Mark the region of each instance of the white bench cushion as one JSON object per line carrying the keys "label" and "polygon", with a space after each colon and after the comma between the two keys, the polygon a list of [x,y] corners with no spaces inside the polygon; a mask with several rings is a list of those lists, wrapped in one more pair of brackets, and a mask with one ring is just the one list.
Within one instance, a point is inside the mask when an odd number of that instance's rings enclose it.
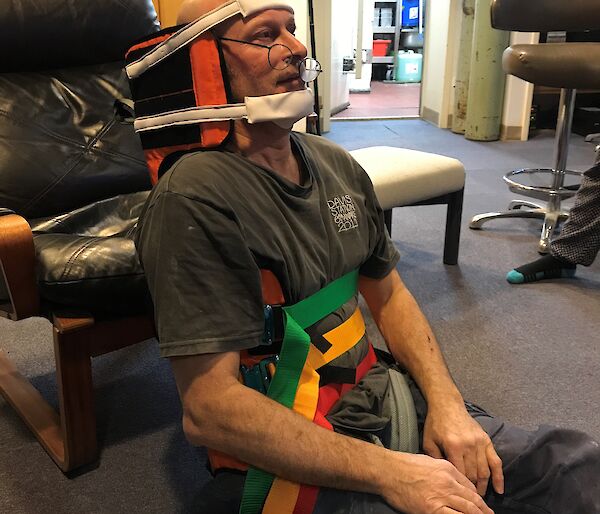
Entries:
{"label": "white bench cushion", "polygon": [[464,186],[465,180],[465,172],[463,164],[456,159],[440,155],[394,147],[376,146],[351,151],[350,153],[365,170],[373,183],[376,195],[381,205],[384,210],[411,204],[461,190]]}

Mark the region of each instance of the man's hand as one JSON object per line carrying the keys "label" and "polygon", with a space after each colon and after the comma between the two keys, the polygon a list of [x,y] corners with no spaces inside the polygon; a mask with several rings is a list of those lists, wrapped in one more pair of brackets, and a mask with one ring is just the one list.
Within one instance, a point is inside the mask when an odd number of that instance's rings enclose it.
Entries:
{"label": "man's hand", "polygon": [[449,461],[476,486],[478,493],[483,496],[486,492],[490,476],[495,491],[502,495],[504,491],[504,480],[501,460],[498,456],[489,437],[475,420],[468,413],[462,404],[452,405],[430,407],[425,424],[423,440],[423,449],[430,456],[439,459],[445,458]]}
{"label": "man's hand", "polygon": [[[383,487],[381,495],[392,507],[406,513],[415,514],[493,514],[492,510],[488,507],[477,493],[472,483],[449,462],[445,460],[434,459],[425,455],[413,455],[393,452],[391,465],[386,468]],[[402,464],[397,473],[394,464]]]}

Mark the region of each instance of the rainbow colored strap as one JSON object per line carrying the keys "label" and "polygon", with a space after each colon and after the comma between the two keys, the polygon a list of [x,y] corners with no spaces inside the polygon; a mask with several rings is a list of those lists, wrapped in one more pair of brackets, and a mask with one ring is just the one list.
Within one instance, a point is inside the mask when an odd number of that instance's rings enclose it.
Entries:
{"label": "rainbow colored strap", "polygon": [[[310,338],[305,329],[339,308],[354,297],[358,290],[358,269],[332,282],[311,296],[291,306],[283,307],[286,317],[286,327],[277,370],[266,393],[268,397],[304,415],[312,421],[318,397],[319,376],[316,370],[356,343],[364,333],[364,322],[357,308],[358,318],[355,313],[345,324],[353,329],[354,337],[345,340],[344,348],[332,348],[326,352],[328,359],[312,346]],[[252,467],[247,474],[240,510],[240,514],[256,514],[282,508],[281,500],[294,502],[288,512],[293,512],[299,485],[279,479],[271,474]],[[275,481],[279,482],[277,490],[272,490]],[[336,332],[335,328],[330,333]]]}

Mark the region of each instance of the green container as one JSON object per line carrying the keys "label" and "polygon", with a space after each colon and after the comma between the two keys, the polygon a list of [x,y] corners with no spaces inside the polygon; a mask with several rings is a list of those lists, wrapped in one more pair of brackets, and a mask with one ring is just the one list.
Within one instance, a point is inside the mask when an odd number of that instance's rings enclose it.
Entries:
{"label": "green container", "polygon": [[422,54],[416,53],[411,50],[406,51],[399,51],[395,59],[394,74],[394,80],[398,82],[407,83],[416,83],[421,82],[422,76],[422,62],[423,58]]}

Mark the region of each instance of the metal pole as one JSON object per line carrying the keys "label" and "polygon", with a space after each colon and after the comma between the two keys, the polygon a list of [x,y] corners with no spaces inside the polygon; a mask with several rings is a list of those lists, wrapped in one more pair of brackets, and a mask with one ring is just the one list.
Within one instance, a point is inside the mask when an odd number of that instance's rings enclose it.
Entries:
{"label": "metal pole", "polygon": [[503,105],[505,82],[505,75],[502,69],[502,54],[509,42],[509,33],[504,31],[496,30],[491,27],[490,6],[490,0],[475,0],[475,11],[472,56],[469,81],[468,106],[465,129],[465,138],[480,141],[492,141],[500,138],[500,127]]}
{"label": "metal pole", "polygon": [[357,35],[356,49],[355,62],[355,78],[358,80],[362,78],[362,70],[363,66],[362,57],[363,33],[364,25],[364,0],[358,0],[358,12]]}
{"label": "metal pole", "polygon": [[[310,38],[312,54],[313,58],[317,59],[316,48],[316,41],[315,34],[314,19],[313,0],[308,0],[308,6]],[[317,135],[321,135],[320,113],[318,81],[316,79],[313,84],[314,93],[315,97],[314,108],[317,118],[316,123],[316,127]]]}
{"label": "metal pole", "polygon": [[461,30],[461,38],[459,52],[459,57],[455,87],[455,101],[454,105],[451,130],[455,133],[464,134],[467,114],[469,84],[469,80],[473,42],[474,12],[475,14],[475,0],[463,0],[462,12],[463,11]]}
{"label": "metal pole", "polygon": [[558,189],[564,185],[564,180],[567,163],[568,150],[571,132],[576,93],[575,89],[562,89],[560,98],[555,140],[555,157],[553,189]]}

